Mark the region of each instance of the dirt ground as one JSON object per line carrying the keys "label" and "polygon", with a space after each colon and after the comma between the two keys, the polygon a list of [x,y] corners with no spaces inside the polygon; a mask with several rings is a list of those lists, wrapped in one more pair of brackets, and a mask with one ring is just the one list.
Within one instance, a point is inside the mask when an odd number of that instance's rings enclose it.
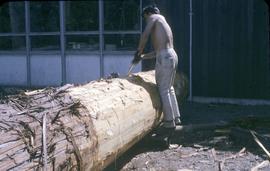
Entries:
{"label": "dirt ground", "polygon": [[184,126],[190,127],[196,126],[192,130],[176,132],[172,139],[171,145],[167,148],[163,141],[153,139],[151,135],[147,136],[128,151],[122,155],[113,163],[104,170],[107,171],[118,170],[127,171],[131,170],[146,171],[197,171],[249,171],[253,169],[257,166],[257,170],[266,171],[270,171],[269,159],[266,154],[259,145],[255,142],[250,130],[257,131],[255,135],[266,148],[270,150],[270,106],[246,106],[219,104],[204,104],[187,102],[181,106],[182,120]]}

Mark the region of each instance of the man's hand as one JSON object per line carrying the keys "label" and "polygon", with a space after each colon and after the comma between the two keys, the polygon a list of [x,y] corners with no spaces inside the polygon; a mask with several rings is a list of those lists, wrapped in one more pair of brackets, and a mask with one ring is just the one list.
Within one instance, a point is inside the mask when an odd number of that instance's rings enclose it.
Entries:
{"label": "man's hand", "polygon": [[135,64],[139,63],[142,58],[140,53],[139,55],[139,51],[136,51],[134,55],[134,57],[132,61],[133,64]]}

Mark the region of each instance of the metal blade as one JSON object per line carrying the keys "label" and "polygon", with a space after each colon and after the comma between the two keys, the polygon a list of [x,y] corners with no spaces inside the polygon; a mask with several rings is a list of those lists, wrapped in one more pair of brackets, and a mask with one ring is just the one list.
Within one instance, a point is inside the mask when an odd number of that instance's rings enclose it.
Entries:
{"label": "metal blade", "polygon": [[135,64],[132,63],[129,68],[127,75],[129,76],[131,72],[135,65]]}

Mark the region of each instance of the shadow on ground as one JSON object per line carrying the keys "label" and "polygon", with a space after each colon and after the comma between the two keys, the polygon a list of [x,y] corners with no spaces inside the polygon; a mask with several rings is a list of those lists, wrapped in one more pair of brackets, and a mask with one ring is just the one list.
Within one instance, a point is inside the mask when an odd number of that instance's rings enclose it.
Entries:
{"label": "shadow on ground", "polygon": [[[249,152],[253,154],[248,157],[255,165],[258,159],[263,160],[267,157],[261,148],[257,145],[249,131],[253,130],[257,132],[257,136],[267,149],[270,149],[270,106],[245,106],[221,104],[204,104],[187,102],[180,107],[182,115],[182,123],[184,127],[187,126],[191,127],[198,125],[203,125],[200,127],[196,127],[187,131],[182,131],[176,132],[172,139],[172,144],[176,144],[181,145],[182,149],[190,147],[203,150],[215,149],[217,151],[224,151],[224,154],[221,152],[225,156],[227,151],[231,154],[236,153],[244,147]],[[175,150],[168,151],[163,141],[157,141],[152,139],[151,136],[147,136],[121,156],[113,163],[105,169],[105,171],[120,170],[132,170],[134,169],[123,169],[124,166],[127,165],[136,158],[143,158],[144,154],[148,156],[154,152],[162,158],[164,154],[169,155],[174,155]],[[239,162],[237,166],[229,166],[241,169],[241,162]],[[133,168],[136,170],[140,170],[140,168]],[[163,169],[155,169],[159,171]]]}

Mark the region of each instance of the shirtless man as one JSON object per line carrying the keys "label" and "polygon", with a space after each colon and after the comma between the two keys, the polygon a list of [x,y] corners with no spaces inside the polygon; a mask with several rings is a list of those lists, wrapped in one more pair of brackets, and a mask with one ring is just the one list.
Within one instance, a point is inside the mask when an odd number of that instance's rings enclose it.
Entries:
{"label": "shirtless man", "polygon": [[[178,62],[178,58],[176,53],[173,48],[173,37],[171,29],[165,19],[160,13],[158,8],[153,6],[148,6],[143,9],[143,16],[147,23],[144,32],[142,33],[137,51],[133,60],[133,63],[138,63],[142,59],[147,59],[156,57],[155,76],[156,81],[159,91],[161,99],[164,117],[162,127],[166,129],[166,133],[170,132],[175,129],[176,125],[180,125],[180,115],[173,85],[177,66]],[[151,41],[154,47],[154,51],[143,55],[144,48],[150,35],[151,35]]]}

